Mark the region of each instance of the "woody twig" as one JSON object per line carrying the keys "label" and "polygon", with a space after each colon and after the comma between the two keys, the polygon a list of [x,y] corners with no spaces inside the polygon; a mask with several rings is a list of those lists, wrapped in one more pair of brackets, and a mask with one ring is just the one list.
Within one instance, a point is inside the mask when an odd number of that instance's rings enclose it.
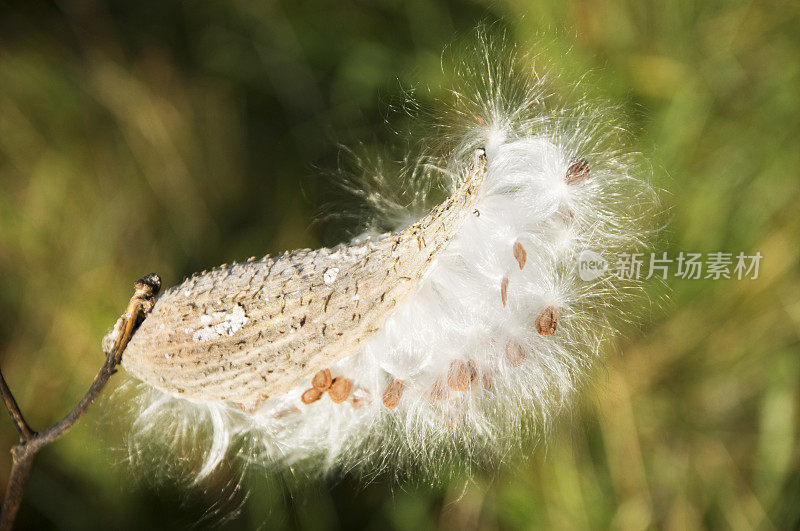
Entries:
{"label": "woody twig", "polygon": [[86,393],[79,402],[62,420],[42,432],[34,431],[26,421],[0,370],[0,393],[20,436],[20,442],[11,449],[12,465],[0,515],[0,531],[10,530],[13,525],[23,497],[25,485],[30,474],[35,456],[45,446],[53,442],[71,428],[86,411],[103,389],[121,361],[123,353],[136,329],[151,311],[162,282],[157,274],[152,273],[135,282],[135,291],[117,327],[117,336],[112,348],[106,354],[106,360]]}

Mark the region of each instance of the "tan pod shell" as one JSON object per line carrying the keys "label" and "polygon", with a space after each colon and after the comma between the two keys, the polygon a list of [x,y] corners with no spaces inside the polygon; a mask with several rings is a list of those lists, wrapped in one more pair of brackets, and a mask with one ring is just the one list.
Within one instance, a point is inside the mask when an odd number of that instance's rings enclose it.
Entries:
{"label": "tan pod shell", "polygon": [[411,296],[430,265],[472,212],[486,175],[486,154],[477,149],[465,180],[453,195],[420,220],[401,232],[353,245],[341,245],[332,249],[300,250],[280,256],[227,265],[188,279],[160,295],[150,315],[130,341],[121,363],[130,374],[171,395],[198,401],[228,400],[244,403],[287,392],[312,375],[357,352],[363,343],[382,326],[393,311]]}

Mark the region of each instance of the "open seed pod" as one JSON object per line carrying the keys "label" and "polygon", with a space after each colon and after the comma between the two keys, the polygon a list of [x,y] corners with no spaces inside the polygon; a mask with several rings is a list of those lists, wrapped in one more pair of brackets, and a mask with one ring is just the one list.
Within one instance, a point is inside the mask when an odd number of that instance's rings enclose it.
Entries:
{"label": "open seed pod", "polygon": [[[608,274],[585,282],[576,273],[576,258],[587,249],[602,256],[642,246],[654,201],[648,185],[636,178],[616,142],[616,129],[597,122],[599,114],[549,107],[539,78],[501,58],[459,70],[475,74],[458,89],[454,113],[465,125],[424,158],[426,167],[436,166],[449,184],[449,197],[413,223],[388,234],[363,236],[330,249],[304,250],[226,265],[190,278],[163,293],[127,348],[121,364],[138,381],[140,408],[134,431],[157,436],[184,449],[187,436],[205,457],[199,476],[207,474],[236,447],[247,462],[262,464],[313,462],[316,470],[365,466],[436,467],[456,454],[471,460],[507,456],[510,448],[532,435],[520,427],[542,425],[565,405],[598,356],[630,281]],[[113,344],[116,329],[104,341]]]}

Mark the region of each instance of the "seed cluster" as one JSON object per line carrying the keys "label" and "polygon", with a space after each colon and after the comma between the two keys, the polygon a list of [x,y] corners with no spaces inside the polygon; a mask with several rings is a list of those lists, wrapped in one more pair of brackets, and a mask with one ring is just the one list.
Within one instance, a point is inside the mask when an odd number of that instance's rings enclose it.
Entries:
{"label": "seed cluster", "polygon": [[[301,401],[306,405],[311,404],[321,399],[323,395],[327,392],[331,400],[337,404],[346,401],[351,394],[352,386],[352,380],[341,376],[333,378],[329,368],[316,372],[312,379],[312,387],[303,392],[301,396]],[[362,397],[359,401],[364,401]],[[355,408],[355,399],[353,403]]]}
{"label": "seed cluster", "polygon": [[[485,389],[491,389],[495,383],[491,375],[485,374],[481,376],[474,361],[453,360],[450,365],[446,374],[432,385],[427,395],[429,402],[446,401],[451,395],[451,391],[462,392],[470,391],[481,383]],[[371,401],[370,393],[362,388],[352,392],[353,380],[340,376],[333,379],[330,369],[324,369],[315,374],[311,382],[312,386],[301,395],[301,401],[308,405],[320,400],[326,391],[333,403],[343,403],[351,396],[350,403],[356,410]],[[557,308],[552,305],[543,308],[534,321],[534,328],[541,336],[549,336],[555,333],[559,316]],[[393,379],[385,389],[382,398],[382,404],[389,409],[395,409],[398,405],[405,389],[405,382],[400,379]],[[566,182],[570,185],[579,185],[586,181],[589,175],[589,167],[586,159],[578,159],[568,167],[565,177]],[[509,340],[506,345],[504,359],[510,367],[520,367],[527,357],[525,347],[517,340]],[[521,241],[515,241],[510,251],[520,270],[524,270],[527,260],[527,252]],[[502,305],[506,306],[508,301],[509,277],[505,276],[501,279],[500,290]]]}
{"label": "seed cluster", "polygon": [[[542,310],[534,322],[534,327],[539,334],[546,336],[554,334],[556,330],[558,318],[558,311],[554,306],[550,305]],[[517,261],[520,269],[523,269],[526,261],[527,254],[523,245],[518,241],[514,243],[512,250],[514,257]],[[508,298],[509,277],[503,277],[501,281],[501,299],[503,306],[506,306]],[[514,356],[517,360],[520,356]]]}

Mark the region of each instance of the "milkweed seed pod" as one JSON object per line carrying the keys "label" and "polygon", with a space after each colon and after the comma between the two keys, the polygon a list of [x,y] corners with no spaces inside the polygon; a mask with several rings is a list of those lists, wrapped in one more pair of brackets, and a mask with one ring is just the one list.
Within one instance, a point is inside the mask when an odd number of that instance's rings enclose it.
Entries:
{"label": "milkweed seed pod", "polygon": [[[227,265],[190,278],[163,293],[125,351],[122,365],[141,384],[135,431],[156,435],[185,451],[203,451],[202,477],[235,452],[247,462],[268,465],[313,462],[317,471],[360,466],[433,467],[455,456],[478,459],[507,455],[510,448],[532,434],[524,426],[541,425],[566,405],[597,357],[603,340],[612,335],[610,321],[634,284],[610,274],[583,281],[576,272],[577,256],[587,249],[609,258],[613,252],[641,249],[655,204],[649,185],[634,176],[615,131],[600,114],[579,103],[572,111],[554,105],[543,82],[524,62],[506,51],[495,54],[489,45],[476,65],[462,64],[449,118],[423,146],[438,146],[407,172],[434,168],[446,181],[450,196],[412,224],[384,235],[367,235],[330,249],[304,250]],[[383,201],[379,188],[368,195]],[[114,330],[104,342],[113,343]]]}

